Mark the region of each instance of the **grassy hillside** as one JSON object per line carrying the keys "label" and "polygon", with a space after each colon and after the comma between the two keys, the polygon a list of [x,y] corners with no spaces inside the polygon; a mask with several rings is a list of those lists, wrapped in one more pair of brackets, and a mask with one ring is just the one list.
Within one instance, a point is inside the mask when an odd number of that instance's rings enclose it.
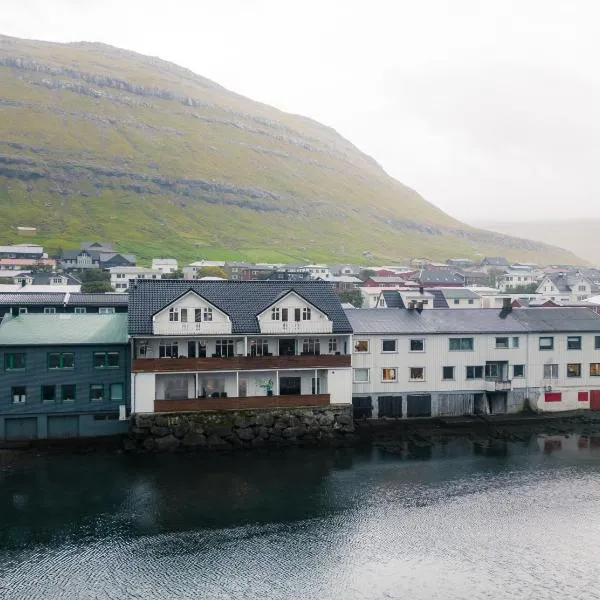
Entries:
{"label": "grassy hillside", "polygon": [[137,253],[142,260],[161,254],[188,260],[198,257],[280,261],[325,260],[365,262],[365,256],[388,261],[420,256],[442,259],[449,256],[501,255],[540,262],[578,262],[572,254],[557,248],[471,228],[455,220],[388,175],[377,164],[329,127],[299,116],[286,114],[228,91],[217,84],[170,63],[99,44],[55,44],[0,37],[0,242],[16,241],[15,226],[36,226],[40,232],[36,240],[51,248],[76,246],[81,239],[100,239],[114,242],[118,248]]}

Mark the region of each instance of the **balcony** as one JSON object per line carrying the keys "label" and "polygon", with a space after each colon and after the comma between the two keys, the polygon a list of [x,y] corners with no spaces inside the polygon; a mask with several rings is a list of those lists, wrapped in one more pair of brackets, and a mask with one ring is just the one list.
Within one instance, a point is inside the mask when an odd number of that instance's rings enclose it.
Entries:
{"label": "balcony", "polygon": [[242,356],[215,358],[192,358],[182,357],[178,358],[144,359],[134,359],[132,366],[132,372],[147,373],[163,372],[212,371],[274,370],[290,370],[302,368],[339,368],[351,366],[351,355],[338,355],[322,354],[320,355],[279,356],[264,356],[248,357]]}
{"label": "balcony", "polygon": [[486,378],[484,384],[485,391],[490,392],[494,392],[511,391],[511,380],[506,380],[491,378]]}
{"label": "balcony", "polygon": [[212,334],[231,335],[232,327],[231,322],[217,321],[187,322],[157,322],[153,323],[153,335],[166,335],[170,336],[181,335],[210,335]]}
{"label": "balcony", "polygon": [[195,398],[179,400],[154,400],[154,412],[196,412],[222,410],[240,410],[247,409],[326,406],[330,404],[330,394],[318,394],[314,395],[283,395],[213,398]]}

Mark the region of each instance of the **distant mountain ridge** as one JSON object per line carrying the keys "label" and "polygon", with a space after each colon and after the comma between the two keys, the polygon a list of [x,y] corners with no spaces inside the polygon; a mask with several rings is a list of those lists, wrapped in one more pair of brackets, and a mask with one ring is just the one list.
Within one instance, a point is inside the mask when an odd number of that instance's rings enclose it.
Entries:
{"label": "distant mountain ridge", "polygon": [[514,236],[526,237],[531,240],[544,241],[549,240],[581,257],[594,265],[600,265],[600,219],[567,219],[559,221],[541,220],[536,220],[524,222],[481,222],[479,226],[488,228],[499,233]]}
{"label": "distant mountain ridge", "polygon": [[278,261],[323,260],[364,263],[366,259],[399,260],[421,255],[440,260],[449,256],[504,255],[510,258],[540,262],[580,262],[573,254],[556,247],[472,228],[454,219],[390,176],[370,157],[366,156],[332,129],[304,117],[287,114],[234,93],[175,64],[97,43],[55,44],[0,36],[0,217],[0,236],[4,242],[16,241],[16,226],[34,226],[39,230],[36,240],[51,248],[74,247],[83,239],[112,240],[119,250],[134,252],[143,259],[164,254],[190,260],[197,257]]}

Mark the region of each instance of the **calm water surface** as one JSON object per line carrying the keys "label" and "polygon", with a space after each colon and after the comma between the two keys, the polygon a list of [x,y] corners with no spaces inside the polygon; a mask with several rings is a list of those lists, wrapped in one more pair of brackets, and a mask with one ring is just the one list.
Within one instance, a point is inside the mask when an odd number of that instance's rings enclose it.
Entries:
{"label": "calm water surface", "polygon": [[389,456],[377,450],[291,451],[226,456],[186,455],[141,457],[112,455],[27,457],[5,463],[0,472],[0,599],[13,599],[278,599],[302,600],[510,598],[555,599],[600,598],[600,448],[600,438],[572,436],[505,444],[454,442],[433,449],[406,447],[401,455]]}

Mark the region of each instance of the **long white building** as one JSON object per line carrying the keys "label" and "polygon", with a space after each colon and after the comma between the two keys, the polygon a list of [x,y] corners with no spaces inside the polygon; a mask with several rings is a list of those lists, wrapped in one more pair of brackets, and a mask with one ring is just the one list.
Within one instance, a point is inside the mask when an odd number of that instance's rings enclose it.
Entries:
{"label": "long white building", "polygon": [[417,417],[518,412],[528,407],[535,410],[552,411],[585,408],[600,409],[600,316],[586,308],[533,308],[512,310],[508,307],[504,309],[424,310],[346,310],[353,331],[353,402],[356,414],[368,417]]}

